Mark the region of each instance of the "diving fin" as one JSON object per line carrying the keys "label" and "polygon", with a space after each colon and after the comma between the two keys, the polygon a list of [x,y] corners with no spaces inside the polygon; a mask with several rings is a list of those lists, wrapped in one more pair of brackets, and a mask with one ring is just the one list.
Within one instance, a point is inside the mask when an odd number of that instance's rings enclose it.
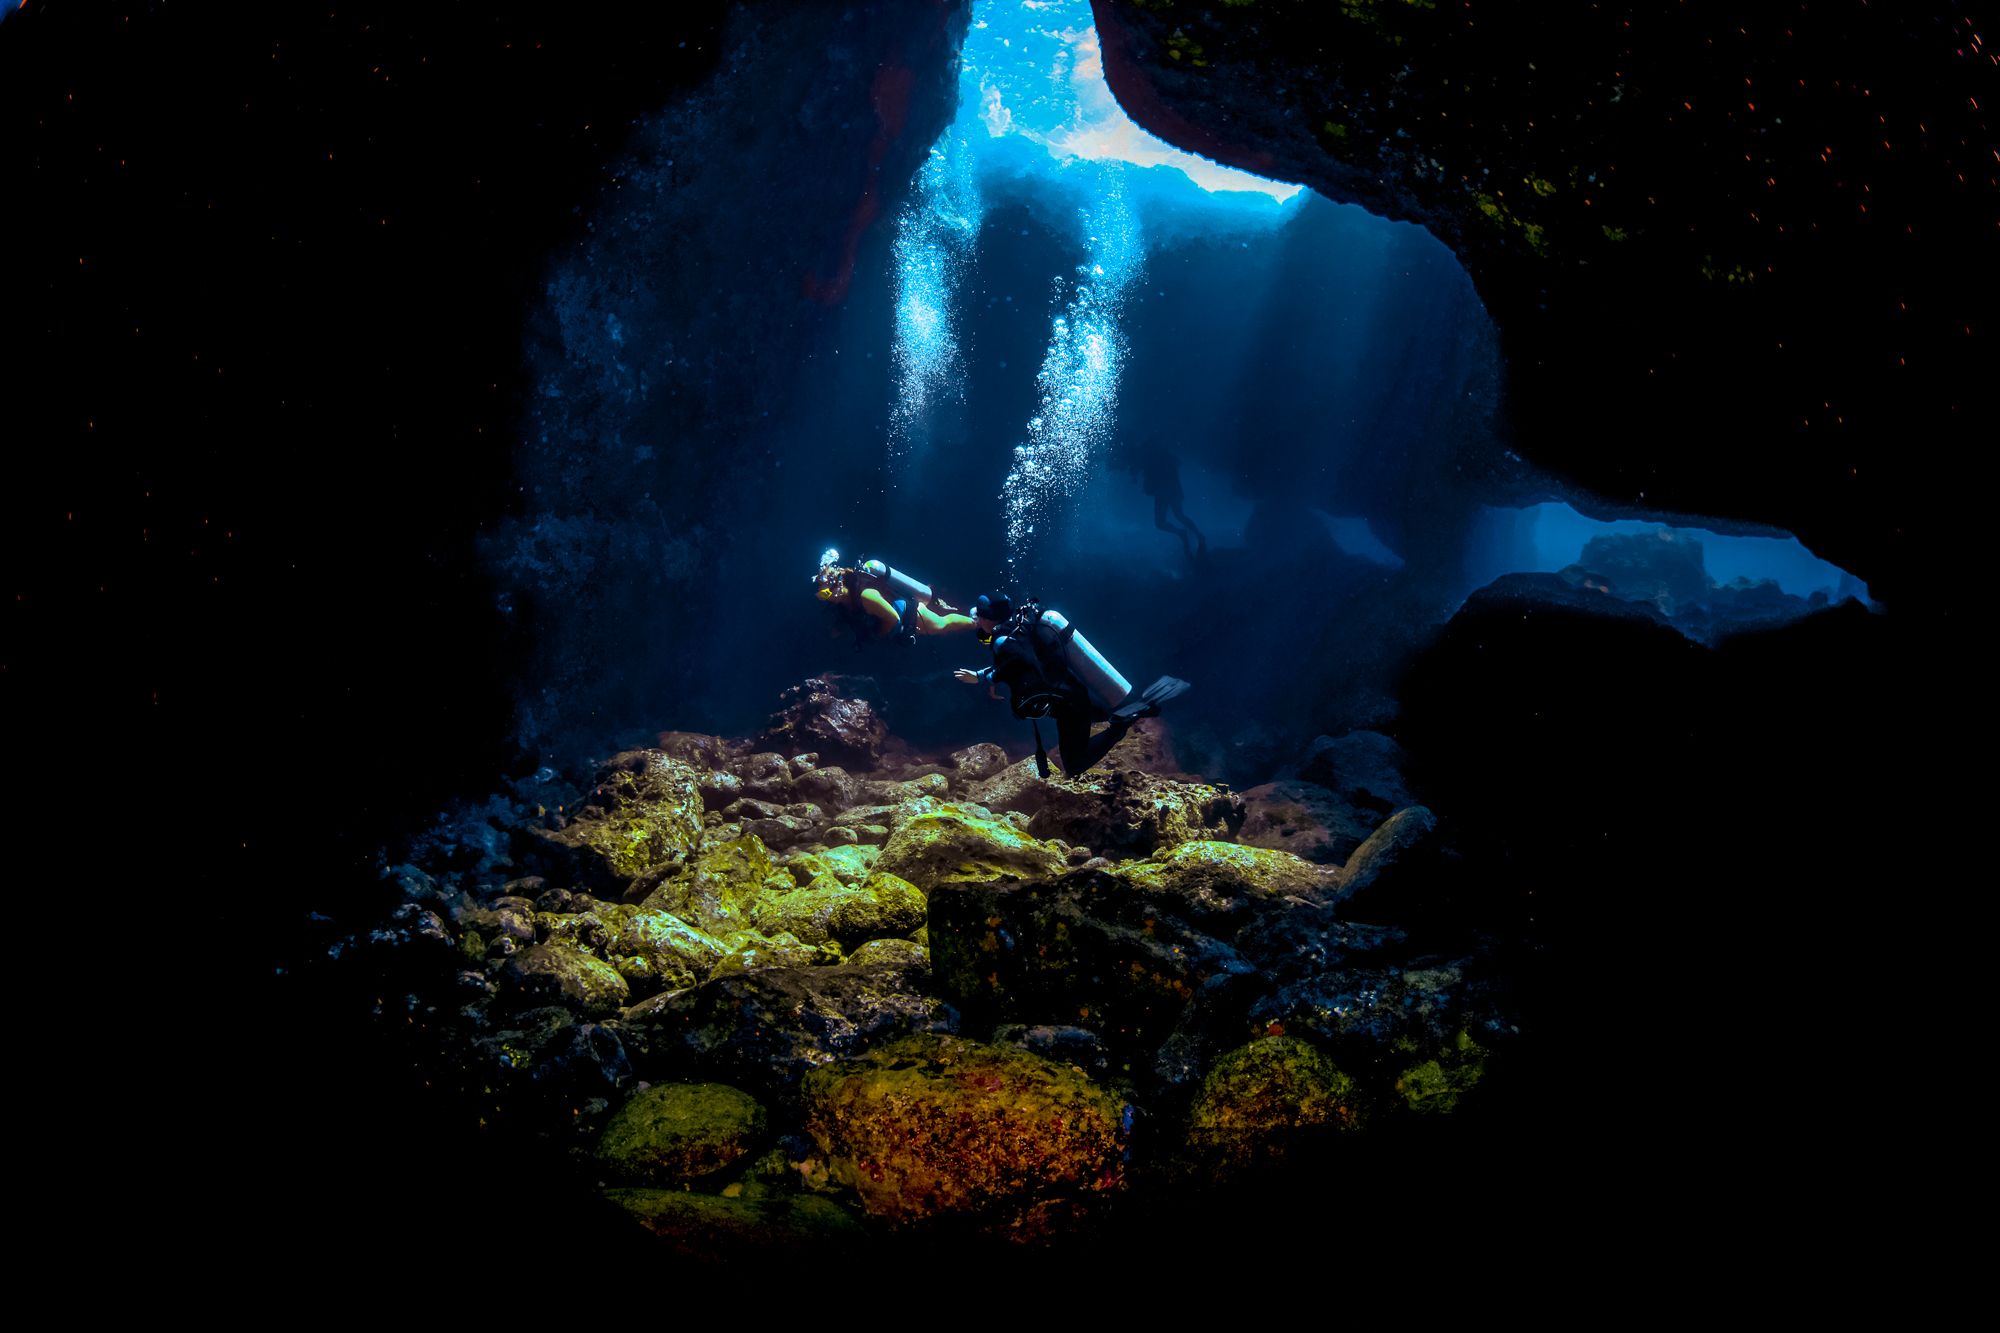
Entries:
{"label": "diving fin", "polygon": [[1130,698],[1112,713],[1114,717],[1131,718],[1149,717],[1159,714],[1160,705],[1183,694],[1191,687],[1189,682],[1169,676],[1163,676]]}

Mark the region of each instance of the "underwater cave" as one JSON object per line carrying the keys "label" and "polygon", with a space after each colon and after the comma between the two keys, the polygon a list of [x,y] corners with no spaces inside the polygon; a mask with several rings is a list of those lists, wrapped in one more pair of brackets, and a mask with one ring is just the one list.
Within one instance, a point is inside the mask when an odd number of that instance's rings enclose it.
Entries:
{"label": "underwater cave", "polygon": [[[60,541],[67,620],[25,584],[11,686],[146,699],[140,762],[160,828],[149,838],[209,875],[203,936],[254,966],[172,967],[170,1007],[237,1037],[163,1042],[147,1065],[189,1092],[186,1166],[253,1217],[270,1161],[315,1163],[302,1246],[356,1263],[490,1263],[500,1244],[670,1272],[943,1260],[1144,1273],[1163,1292],[1221,1284],[1240,1261],[1533,1268],[1649,1253],[1693,1202],[1716,1255],[1751,1254],[1774,1220],[1838,1248],[1852,1203],[1830,1151],[1904,1180],[1949,1031],[1905,985],[1972,938],[1948,889],[1963,790],[1927,780],[1970,723],[1966,454],[1991,323],[1966,258],[1989,241],[1978,43],[1958,5],[1787,17],[1679,6],[1201,3],[1191,0],[868,0],[836,7],[712,3],[632,22],[498,5],[480,21],[335,12],[257,30],[151,12],[139,42],[24,4],[0,28],[0,89],[40,118],[7,173],[37,186],[22,417],[47,435],[45,494],[139,493],[66,510],[60,538],[14,523],[23,569]],[[972,624],[981,593],[1059,610],[1114,677],[1051,666],[1039,721],[967,677],[1038,623]],[[24,57],[92,41],[109,53],[72,113],[74,62]],[[89,802],[132,734],[110,727],[73,790]],[[1087,710],[1109,750],[1083,766],[1063,729]],[[99,553],[130,528],[144,549],[132,581]],[[140,422],[189,422],[195,443],[163,450]],[[240,1220],[226,1234],[275,1257],[288,1243]],[[142,167],[104,187],[101,140]],[[166,50],[209,72],[184,98]],[[1124,718],[1156,679],[1188,690]]]}

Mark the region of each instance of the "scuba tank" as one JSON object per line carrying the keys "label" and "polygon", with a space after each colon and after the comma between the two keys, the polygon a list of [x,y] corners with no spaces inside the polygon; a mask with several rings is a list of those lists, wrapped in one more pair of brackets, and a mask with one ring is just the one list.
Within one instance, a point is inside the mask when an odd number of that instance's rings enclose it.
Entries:
{"label": "scuba tank", "polygon": [[1071,670],[1087,687],[1095,700],[1108,710],[1115,709],[1132,693],[1132,686],[1084,636],[1076,631],[1060,612],[1050,611],[1042,613],[1041,622],[1057,632],[1059,641],[1063,643],[1065,661]]}
{"label": "scuba tank", "polygon": [[882,561],[870,559],[859,565],[859,572],[874,583],[878,591],[891,600],[904,599],[916,604],[926,603],[935,596],[932,588],[911,576],[888,566]]}
{"label": "scuba tank", "polygon": [[[1132,686],[1084,636],[1059,612],[1042,610],[1034,599],[1023,602],[1008,624],[1007,635],[1034,646],[1038,655],[1052,646],[1059,646],[1061,651],[1060,665],[1089,692],[1091,700],[1106,711],[1114,710],[1132,695]],[[1044,674],[1053,674],[1047,669],[1057,667],[1057,662],[1048,662]]]}

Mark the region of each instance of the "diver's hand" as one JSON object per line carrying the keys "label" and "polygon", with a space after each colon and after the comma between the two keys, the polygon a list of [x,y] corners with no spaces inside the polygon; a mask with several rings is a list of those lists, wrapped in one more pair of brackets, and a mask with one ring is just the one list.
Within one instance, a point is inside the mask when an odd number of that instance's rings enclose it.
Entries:
{"label": "diver's hand", "polygon": [[953,670],[953,676],[958,682],[969,684],[978,684],[980,679],[978,672],[962,668]]}
{"label": "diver's hand", "polygon": [[954,606],[941,596],[933,596],[928,605],[935,611],[942,615],[961,614],[960,609]]}

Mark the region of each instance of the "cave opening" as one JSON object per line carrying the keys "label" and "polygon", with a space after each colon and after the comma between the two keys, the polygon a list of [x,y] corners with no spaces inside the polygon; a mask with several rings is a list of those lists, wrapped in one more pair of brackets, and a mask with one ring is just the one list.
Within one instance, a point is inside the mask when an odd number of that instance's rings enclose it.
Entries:
{"label": "cave opening", "polygon": [[[506,614],[533,607],[518,728],[525,749],[561,765],[639,742],[659,727],[747,731],[787,684],[828,669],[873,678],[899,731],[920,745],[969,744],[1001,723],[951,682],[949,652],[855,652],[802,596],[813,555],[828,547],[885,559],[960,599],[1003,587],[1059,605],[1136,678],[1168,672],[1197,683],[1176,711],[1176,744],[1219,779],[1261,783],[1312,735],[1394,725],[1396,672],[1479,586],[1534,571],[1660,614],[1696,639],[1793,616],[1862,589],[1784,534],[1641,542],[1630,533],[1658,515],[1606,506],[1536,472],[1508,445],[1496,333],[1462,265],[1428,230],[1204,160],[1141,131],[1112,98],[1085,0],[974,8],[935,136],[913,145],[908,193],[884,225],[862,226],[889,191],[872,177],[838,253],[800,247],[785,208],[710,221],[711,235],[662,239],[675,204],[789,162],[799,149],[769,115],[730,161],[693,157],[671,116],[645,131],[577,251],[557,263],[530,356],[540,380],[522,464],[527,515],[493,545]],[[802,294],[779,263],[790,247],[808,266]],[[1586,558],[1580,525],[1609,522]],[[1786,547],[1785,576],[1753,552]],[[829,201],[794,182],[799,210]],[[717,635],[735,668],[712,670]],[[750,96],[721,79],[711,99]]]}

